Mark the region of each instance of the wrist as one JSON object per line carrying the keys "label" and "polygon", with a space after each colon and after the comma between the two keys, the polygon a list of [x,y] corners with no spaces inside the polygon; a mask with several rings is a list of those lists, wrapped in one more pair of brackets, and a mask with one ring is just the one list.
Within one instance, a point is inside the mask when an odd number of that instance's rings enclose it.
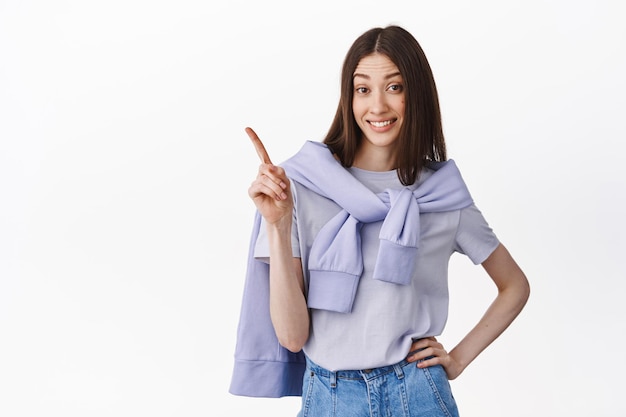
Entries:
{"label": "wrist", "polygon": [[273,236],[281,236],[285,235],[290,236],[291,232],[292,222],[291,216],[285,216],[272,223],[268,222],[266,225],[268,236],[272,237]]}

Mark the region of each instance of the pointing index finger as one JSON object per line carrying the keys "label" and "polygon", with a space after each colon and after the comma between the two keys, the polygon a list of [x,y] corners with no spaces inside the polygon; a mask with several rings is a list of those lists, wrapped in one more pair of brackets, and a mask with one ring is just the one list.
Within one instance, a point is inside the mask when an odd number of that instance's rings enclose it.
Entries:
{"label": "pointing index finger", "polygon": [[263,163],[268,164],[272,164],[269,156],[263,144],[257,135],[252,128],[246,126],[245,130],[252,142],[259,157]]}

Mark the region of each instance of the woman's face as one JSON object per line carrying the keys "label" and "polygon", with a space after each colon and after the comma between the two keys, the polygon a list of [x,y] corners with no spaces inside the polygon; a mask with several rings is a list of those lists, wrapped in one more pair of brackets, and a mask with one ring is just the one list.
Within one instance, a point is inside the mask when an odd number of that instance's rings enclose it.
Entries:
{"label": "woman's face", "polygon": [[355,119],[362,132],[362,139],[369,145],[380,147],[386,147],[394,151],[402,123],[405,111],[405,97],[403,79],[397,67],[387,56],[375,53],[364,57],[359,61],[353,76],[354,93],[352,105]]}

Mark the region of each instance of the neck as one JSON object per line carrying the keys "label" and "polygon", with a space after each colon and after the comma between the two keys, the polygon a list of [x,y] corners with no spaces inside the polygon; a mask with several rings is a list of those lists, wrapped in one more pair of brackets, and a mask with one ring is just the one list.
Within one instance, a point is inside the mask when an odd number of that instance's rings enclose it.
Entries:
{"label": "neck", "polygon": [[390,171],[396,169],[396,164],[395,149],[391,149],[390,147],[373,147],[362,144],[357,151],[354,161],[353,166],[360,169],[371,171]]}

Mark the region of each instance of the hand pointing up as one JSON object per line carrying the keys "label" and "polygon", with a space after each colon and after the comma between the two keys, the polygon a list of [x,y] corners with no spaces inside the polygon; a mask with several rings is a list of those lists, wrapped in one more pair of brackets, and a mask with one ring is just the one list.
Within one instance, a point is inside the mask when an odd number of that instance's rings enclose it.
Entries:
{"label": "hand pointing up", "polygon": [[293,205],[289,181],[283,168],[272,164],[271,160],[263,144],[253,129],[247,127],[245,130],[252,142],[261,161],[256,179],[252,183],[248,190],[248,194],[254,202],[260,213],[268,223],[273,224],[281,220],[291,220]]}

